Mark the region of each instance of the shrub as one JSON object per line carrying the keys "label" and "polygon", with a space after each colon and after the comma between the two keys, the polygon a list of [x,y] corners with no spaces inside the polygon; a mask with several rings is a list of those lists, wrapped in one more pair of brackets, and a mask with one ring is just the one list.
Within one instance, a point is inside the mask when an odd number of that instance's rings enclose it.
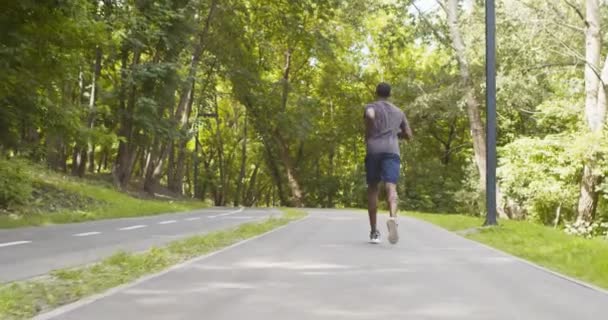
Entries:
{"label": "shrub", "polygon": [[26,169],[27,167],[25,163],[21,161],[13,159],[13,160],[0,159],[0,208],[7,208],[13,205],[22,204],[28,200],[32,192],[32,181]]}
{"label": "shrub", "polygon": [[567,234],[579,236],[587,238],[597,237],[601,237],[608,238],[608,222],[603,222],[599,221],[593,222],[581,221],[570,224],[567,224],[565,230]]}
{"label": "shrub", "polygon": [[511,199],[521,205],[528,214],[527,218],[539,222],[549,224],[554,222],[557,211],[561,209],[561,220],[570,220],[573,216],[578,197],[579,176],[582,165],[582,158],[576,152],[571,149],[573,137],[554,135],[543,138],[524,138],[518,139],[502,148],[501,165],[497,173],[501,179],[504,194]]}

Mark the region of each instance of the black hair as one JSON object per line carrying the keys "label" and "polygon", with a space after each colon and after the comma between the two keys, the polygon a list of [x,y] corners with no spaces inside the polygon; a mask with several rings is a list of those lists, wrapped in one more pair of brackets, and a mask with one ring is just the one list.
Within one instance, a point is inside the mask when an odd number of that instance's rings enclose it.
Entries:
{"label": "black hair", "polygon": [[376,88],[376,95],[381,98],[386,98],[390,97],[391,93],[391,86],[388,84],[383,82],[379,84],[378,84]]}

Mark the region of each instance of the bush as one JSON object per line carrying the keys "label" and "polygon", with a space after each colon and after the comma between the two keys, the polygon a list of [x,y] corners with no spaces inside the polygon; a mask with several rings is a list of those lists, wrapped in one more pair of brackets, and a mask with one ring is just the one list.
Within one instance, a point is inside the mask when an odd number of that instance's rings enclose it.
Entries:
{"label": "bush", "polygon": [[26,169],[27,167],[25,163],[17,160],[10,160],[0,159],[0,208],[7,208],[13,205],[22,204],[28,200],[32,192],[32,181]]}
{"label": "bush", "polygon": [[595,222],[582,221],[571,224],[567,224],[565,230],[567,234],[579,236],[587,238],[598,237],[603,237],[608,239],[608,222],[597,221]]}
{"label": "bush", "polygon": [[[463,188],[463,181],[469,177],[469,172],[465,170],[469,167],[469,155],[465,153],[452,155],[448,163],[442,162],[437,153],[438,148],[440,154],[444,154],[440,146],[434,147],[428,147],[437,142],[429,141],[416,141],[408,145],[404,152],[402,164],[403,175],[400,179],[399,194],[401,201],[400,207],[406,210],[440,212],[454,213],[455,209],[459,208],[458,195]],[[469,206],[459,212],[472,213]]]}
{"label": "bush", "polygon": [[524,138],[518,139],[502,148],[501,163],[498,173],[501,180],[504,194],[522,207],[528,215],[528,219],[547,224],[553,224],[557,211],[561,211],[561,221],[567,221],[573,219],[578,198],[580,176],[583,160],[577,152],[572,150],[573,142],[573,137],[553,135],[542,138]]}

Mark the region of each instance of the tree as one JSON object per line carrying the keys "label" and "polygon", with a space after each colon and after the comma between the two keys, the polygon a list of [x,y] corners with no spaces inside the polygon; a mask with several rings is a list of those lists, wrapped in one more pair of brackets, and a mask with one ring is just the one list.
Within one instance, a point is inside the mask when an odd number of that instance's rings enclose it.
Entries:
{"label": "tree", "polygon": [[[596,134],[601,133],[605,123],[607,100],[605,87],[608,80],[608,56],[603,68],[600,72],[601,46],[599,0],[585,0],[585,6],[586,10],[585,21],[586,28],[585,33],[585,114],[588,128],[592,134]],[[590,221],[594,218],[599,198],[599,193],[597,189],[603,178],[600,170],[597,166],[597,159],[598,155],[592,151],[591,158],[585,162],[581,181],[577,221]],[[596,146],[589,146],[592,148]]]}
{"label": "tree", "polygon": [[[473,146],[476,163],[478,169],[481,188],[485,188],[486,182],[487,159],[486,158],[486,132],[481,117],[481,109],[480,104],[474,90],[470,74],[470,64],[467,57],[465,45],[461,35],[458,20],[458,0],[447,0],[444,8],[446,12],[450,36],[452,44],[460,70],[461,84],[464,90],[464,96],[471,134],[473,142]],[[497,198],[497,211],[500,217],[508,217],[501,205],[501,194],[498,182],[496,188]]]}

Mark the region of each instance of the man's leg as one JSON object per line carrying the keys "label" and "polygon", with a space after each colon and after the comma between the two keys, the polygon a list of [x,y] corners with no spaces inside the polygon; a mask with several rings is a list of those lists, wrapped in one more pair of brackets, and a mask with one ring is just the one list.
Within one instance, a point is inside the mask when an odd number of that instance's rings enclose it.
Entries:
{"label": "man's leg", "polygon": [[388,239],[391,244],[396,244],[399,239],[398,231],[397,212],[398,199],[397,190],[397,183],[399,179],[400,169],[400,160],[398,155],[386,155],[382,162],[382,177],[385,182],[385,186],[387,195],[387,200],[390,212],[390,216],[387,222],[389,233]]}
{"label": "man's leg", "polygon": [[371,231],[373,232],[377,230],[376,225],[377,227],[377,209],[379,189],[377,184],[368,184],[367,194],[368,198],[368,212]]}
{"label": "man's leg", "polygon": [[386,183],[385,185],[387,196],[387,201],[389,209],[390,215],[392,217],[396,217],[397,215],[398,206],[398,202],[397,185],[393,183]]}
{"label": "man's leg", "polygon": [[378,157],[374,155],[367,155],[365,163],[366,171],[366,177],[368,188],[367,192],[368,198],[368,212],[371,231],[370,232],[370,241],[373,243],[380,243],[380,234],[377,228],[377,214],[378,196],[379,190],[378,186],[380,179],[380,163]]}

